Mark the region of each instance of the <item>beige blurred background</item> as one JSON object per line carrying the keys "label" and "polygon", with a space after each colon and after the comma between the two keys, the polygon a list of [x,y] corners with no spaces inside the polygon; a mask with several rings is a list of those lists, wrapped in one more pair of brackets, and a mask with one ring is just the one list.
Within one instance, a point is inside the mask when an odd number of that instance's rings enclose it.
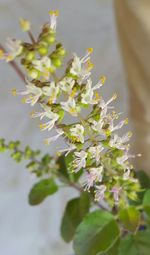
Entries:
{"label": "beige blurred background", "polygon": [[[25,38],[25,35],[20,32],[18,21],[18,17],[23,17],[32,21],[34,33],[38,33],[41,24],[48,20],[48,11],[51,9],[59,9],[60,15],[58,25],[58,37],[64,44],[69,52],[76,52],[82,55],[87,47],[93,47],[94,49],[92,60],[95,65],[93,76],[94,81],[101,75],[107,75],[107,82],[104,89],[105,98],[107,99],[116,91],[118,95],[118,101],[116,105],[118,111],[124,112],[124,116],[128,116],[128,97],[131,103],[136,102],[134,94],[132,92],[132,101],[128,93],[124,70],[120,53],[120,47],[118,42],[114,8],[112,0],[29,0],[0,0],[0,40],[3,44],[8,36],[13,36],[17,38]],[[72,191],[71,195],[69,189],[65,189],[61,192],[52,197],[48,198],[44,203],[37,207],[29,207],[27,199],[27,195],[34,180],[30,175],[25,168],[25,164],[17,164],[10,159],[8,154],[0,155],[0,254],[7,255],[24,255],[28,254],[37,255],[72,255],[72,250],[71,245],[66,245],[61,239],[59,235],[60,217],[65,206],[65,202],[71,197],[77,195]],[[0,131],[0,137],[4,137],[8,140],[12,139],[20,139],[24,147],[28,143],[34,148],[40,148],[45,152],[54,153],[54,148],[44,146],[43,143],[44,134],[39,132],[38,126],[38,121],[30,120],[29,113],[31,110],[29,106],[20,104],[20,99],[12,97],[10,92],[13,87],[21,88],[23,85],[12,69],[4,63],[0,63],[0,118],[1,122]],[[127,19],[121,19],[124,6],[120,6],[116,13],[117,18],[121,37],[122,25]],[[129,73],[130,67],[125,69],[129,80]],[[130,1],[118,0],[117,6],[121,3]],[[139,105],[134,108],[142,109]],[[138,134],[134,131],[136,139]],[[133,125],[130,118],[130,126]],[[142,134],[140,129],[138,136]],[[133,19],[130,19],[131,24]],[[56,149],[59,144],[56,144]],[[126,66],[128,66],[125,60]]]}

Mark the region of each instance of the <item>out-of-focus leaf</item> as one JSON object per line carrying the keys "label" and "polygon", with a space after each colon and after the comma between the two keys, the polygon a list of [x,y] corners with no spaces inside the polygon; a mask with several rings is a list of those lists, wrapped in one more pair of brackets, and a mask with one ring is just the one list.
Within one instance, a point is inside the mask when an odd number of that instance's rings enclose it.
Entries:
{"label": "out-of-focus leaf", "polygon": [[144,196],[143,201],[143,206],[144,210],[150,218],[150,190],[147,190]]}
{"label": "out-of-focus leaf", "polygon": [[62,237],[66,242],[70,242],[73,238],[75,231],[77,227],[81,222],[89,210],[90,206],[90,201],[89,194],[86,192],[84,192],[79,198],[75,198],[71,200],[68,202],[62,219],[61,228],[61,233]]}
{"label": "out-of-focus leaf", "polygon": [[55,193],[56,191],[57,193],[58,188],[56,184],[52,178],[48,179],[46,179],[42,180],[34,185],[31,190],[29,194],[29,204],[35,206],[33,205],[37,205],[39,204],[47,197]]}
{"label": "out-of-focus leaf", "polygon": [[140,215],[139,211],[134,207],[132,206],[127,208],[126,208],[120,211],[119,214],[119,218],[121,222],[127,230],[132,231],[130,232],[134,232],[138,229],[140,222]]}
{"label": "out-of-focus leaf", "polygon": [[150,231],[140,231],[135,235],[128,235],[127,237],[123,238],[122,239],[119,247],[119,251],[117,255],[149,255],[150,253]]}

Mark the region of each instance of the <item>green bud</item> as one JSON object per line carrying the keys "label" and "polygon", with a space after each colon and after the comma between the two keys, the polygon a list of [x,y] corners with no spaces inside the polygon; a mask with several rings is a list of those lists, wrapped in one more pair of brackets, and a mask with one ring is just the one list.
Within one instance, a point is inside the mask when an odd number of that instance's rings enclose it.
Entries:
{"label": "green bud", "polygon": [[15,161],[19,163],[22,159],[22,155],[21,152],[18,151],[13,153],[12,152],[11,156]]}
{"label": "green bud", "polygon": [[57,49],[62,48],[62,44],[61,43],[57,43],[56,48]]}
{"label": "green bud", "polygon": [[50,158],[49,154],[47,154],[43,156],[42,159],[42,163],[45,165],[49,164],[51,160],[51,156]]}
{"label": "green bud", "polygon": [[5,139],[1,138],[0,141],[0,145],[4,145]]}
{"label": "green bud", "polygon": [[35,168],[38,168],[38,163],[34,161],[33,161],[29,163],[26,167],[31,171],[35,170]]}
{"label": "green bud", "polygon": [[21,60],[21,64],[25,66],[28,66],[30,63],[27,59],[23,58]]}
{"label": "green bud", "polygon": [[50,45],[52,45],[55,41],[55,37],[53,35],[49,35],[45,37],[45,41]]}
{"label": "green bud", "polygon": [[39,71],[34,68],[31,68],[28,72],[30,77],[34,79],[37,79],[39,75]]}
{"label": "green bud", "polygon": [[48,54],[48,48],[45,46],[40,46],[38,49],[38,53],[42,56],[44,56]]}
{"label": "green bud", "polygon": [[28,145],[25,149],[25,151],[24,155],[26,159],[29,159],[34,156],[34,154],[32,150],[31,150],[29,146]]}
{"label": "green bud", "polygon": [[14,141],[16,142],[11,141],[8,145],[8,147],[10,150],[14,150],[15,149],[20,145],[20,141]]}
{"label": "green bud", "polygon": [[25,58],[26,60],[31,61],[35,59],[35,53],[33,51],[29,51],[26,55]]}
{"label": "green bud", "polygon": [[50,73],[53,74],[56,70],[57,69],[53,66],[52,65],[49,69]]}
{"label": "green bud", "polygon": [[53,58],[52,61],[53,65],[58,68],[61,67],[62,63],[62,61],[58,58]]}
{"label": "green bud", "polygon": [[0,138],[0,152],[3,152],[8,148],[6,147],[4,142],[6,141],[2,138],[1,140]]}
{"label": "green bud", "polygon": [[61,48],[57,51],[60,56],[64,56],[66,53],[65,49],[63,48]]}

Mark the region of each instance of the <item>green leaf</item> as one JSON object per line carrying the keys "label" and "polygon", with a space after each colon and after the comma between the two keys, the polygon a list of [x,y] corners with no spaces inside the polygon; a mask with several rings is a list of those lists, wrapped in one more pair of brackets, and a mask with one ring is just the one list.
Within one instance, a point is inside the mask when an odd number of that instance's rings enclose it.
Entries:
{"label": "green leaf", "polygon": [[67,205],[62,219],[61,228],[61,234],[64,241],[69,242],[73,239],[74,234],[77,227],[81,222],[86,214],[88,213],[90,206],[90,201],[89,194],[86,192],[84,192],[81,196],[81,197],[70,200]]}
{"label": "green leaf", "polygon": [[121,240],[121,243],[120,243],[118,255],[149,255],[150,253],[150,231],[140,231],[135,235],[129,235]]}
{"label": "green leaf", "polygon": [[59,171],[64,177],[73,182],[77,182],[81,175],[82,175],[82,171],[80,171],[77,173],[73,173],[70,168],[70,165],[73,160],[73,153],[69,153],[67,156],[63,155],[62,154],[59,158],[58,156],[57,163],[59,166]]}
{"label": "green leaf", "polygon": [[[120,242],[120,238],[119,238],[112,247],[113,248],[110,248],[107,252],[102,254],[101,252],[101,255],[117,255],[118,254],[118,250]],[[97,253],[97,255],[98,255],[98,254]]]}
{"label": "green leaf", "polygon": [[147,189],[149,189],[150,187],[150,179],[148,175],[143,171],[141,170],[142,171],[137,171],[136,175],[140,182],[142,188]]}
{"label": "green leaf", "polygon": [[112,248],[114,244],[118,241],[120,235],[118,226],[115,220],[114,219],[113,215],[107,212],[99,210],[97,210],[93,212],[88,214],[83,221],[77,228],[74,239],[74,248],[76,255],[100,255],[105,253],[110,249]]}
{"label": "green leaf", "polygon": [[65,156],[63,155],[62,154],[59,158],[58,156],[57,163],[58,164],[60,173],[68,179],[69,177],[69,175],[68,170],[66,166]]}
{"label": "green leaf", "polygon": [[144,196],[143,203],[144,212],[145,211],[146,212],[149,217],[150,217],[150,190],[146,191],[146,192]]}
{"label": "green leaf", "polygon": [[132,206],[128,208],[126,208],[124,209],[119,212],[119,218],[121,222],[127,230],[132,231],[130,232],[135,232],[138,228],[140,221],[140,215],[139,211],[134,207]]}
{"label": "green leaf", "polygon": [[44,199],[50,195],[55,194],[53,193],[57,192],[58,188],[56,184],[52,178],[50,179],[46,179],[42,180],[34,185],[29,194],[29,204],[33,206],[36,205],[40,204]]}

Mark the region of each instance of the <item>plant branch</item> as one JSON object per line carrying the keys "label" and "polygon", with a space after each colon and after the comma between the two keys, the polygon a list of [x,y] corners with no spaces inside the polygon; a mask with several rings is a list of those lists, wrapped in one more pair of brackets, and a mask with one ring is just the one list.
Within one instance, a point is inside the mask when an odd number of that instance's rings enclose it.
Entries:
{"label": "plant branch", "polygon": [[32,31],[29,31],[27,32],[29,37],[33,44],[37,43],[36,42],[32,33],[30,32]]}

